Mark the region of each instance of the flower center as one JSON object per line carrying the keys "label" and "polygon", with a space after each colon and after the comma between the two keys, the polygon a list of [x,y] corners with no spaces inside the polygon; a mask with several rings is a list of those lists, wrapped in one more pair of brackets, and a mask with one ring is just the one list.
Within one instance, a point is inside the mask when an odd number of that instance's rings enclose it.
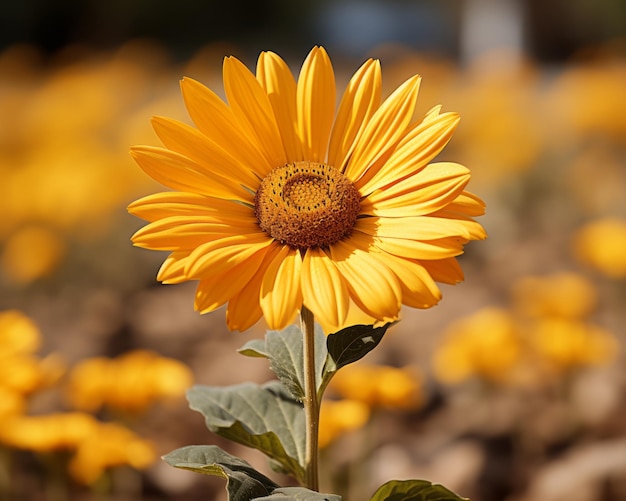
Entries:
{"label": "flower center", "polygon": [[255,197],[255,213],[261,228],[268,234],[283,244],[300,249],[329,246],[350,235],[360,210],[360,196],[358,190],[349,179],[333,167],[325,164],[302,161],[275,168],[263,179]]}

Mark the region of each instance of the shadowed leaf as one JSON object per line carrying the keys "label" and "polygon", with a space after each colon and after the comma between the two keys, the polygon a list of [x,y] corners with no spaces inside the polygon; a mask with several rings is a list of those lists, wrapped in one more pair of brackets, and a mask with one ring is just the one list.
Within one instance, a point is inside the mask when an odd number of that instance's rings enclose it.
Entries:
{"label": "shadowed leaf", "polygon": [[281,465],[284,470],[295,476],[301,482],[304,477],[304,457],[305,427],[304,414],[301,404],[294,400],[277,380],[262,386],[251,383],[247,383],[226,387],[195,386],[188,391],[187,396],[191,408],[199,412],[204,416],[207,427],[213,432],[225,438],[259,450]]}
{"label": "shadowed leaf", "polygon": [[179,468],[205,474],[223,477],[227,480],[226,489],[229,495],[229,501],[249,501],[272,493],[279,486],[256,470],[247,462],[229,454],[216,446],[188,446],[173,451],[162,457],[170,465]]}
{"label": "shadowed leaf", "polygon": [[[283,385],[290,391],[294,398],[300,401],[304,398],[303,338],[302,330],[294,324],[281,331],[268,331],[264,340],[251,340],[238,350],[243,355],[254,357],[263,357],[268,359],[270,363],[270,368],[277,376]],[[318,389],[322,380],[322,371],[327,357],[326,338],[320,326],[316,324],[315,331],[316,382]]]}
{"label": "shadowed leaf", "polygon": [[269,358],[270,354],[266,350],[265,344],[265,340],[258,339],[254,339],[248,341],[245,345],[237,350],[240,354],[251,357],[258,357]]}
{"label": "shadowed leaf", "polygon": [[462,498],[451,491],[440,485],[433,484],[430,482],[422,480],[410,480],[400,481],[394,480],[384,484],[375,492],[369,501],[469,501],[465,498]]}
{"label": "shadowed leaf", "polygon": [[273,491],[271,495],[254,499],[254,501],[341,501],[341,497],[337,495],[320,493],[301,487],[286,487],[284,488],[278,488]]}
{"label": "shadowed leaf", "polygon": [[377,328],[371,325],[357,325],[348,327],[336,333],[327,335],[327,350],[335,365],[334,372],[344,366],[359,360],[376,347],[382,339],[386,331],[394,323],[388,323]]}

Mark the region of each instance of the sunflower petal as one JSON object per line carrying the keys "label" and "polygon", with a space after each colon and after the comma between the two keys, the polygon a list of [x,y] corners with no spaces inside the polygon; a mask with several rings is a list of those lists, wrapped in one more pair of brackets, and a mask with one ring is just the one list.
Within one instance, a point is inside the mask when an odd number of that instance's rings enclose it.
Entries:
{"label": "sunflower petal", "polygon": [[471,218],[453,210],[450,210],[450,205],[441,210],[434,212],[429,216],[438,221],[440,225],[442,221],[454,221],[458,228],[463,228],[464,234],[460,235],[469,240],[483,240],[487,238],[487,234],[483,226]]}
{"label": "sunflower petal", "polygon": [[221,176],[231,180],[236,184],[243,184],[254,192],[260,183],[259,178],[245,165],[229,152],[203,134],[197,129],[178,121],[162,117],[153,117],[152,122],[153,128],[160,139],[167,148],[182,154],[207,170],[212,171]]}
{"label": "sunflower petal", "polygon": [[380,61],[370,59],[361,66],[350,80],[341,100],[333,127],[329,146],[328,163],[340,171],[343,171],[358,138],[360,134],[380,104],[382,83]]}
{"label": "sunflower petal", "polygon": [[304,61],[298,80],[297,90],[298,130],[303,149],[304,158],[309,161],[322,162],[326,161],[326,154],[335,111],[336,97],[335,79],[332,65],[326,51],[320,47],[314,47]]}
{"label": "sunflower petal", "polygon": [[198,246],[190,253],[188,262],[185,271],[190,279],[201,279],[209,275],[231,269],[254,254],[270,245],[273,240],[263,233],[258,233],[243,235],[230,235]]}
{"label": "sunflower petal", "polygon": [[470,180],[470,174],[468,169],[460,164],[450,163],[434,163],[427,166],[419,172],[392,185],[375,191],[361,201],[362,214],[390,217],[417,216],[428,214],[446,207],[459,196]]}
{"label": "sunflower petal", "polygon": [[405,134],[414,112],[421,78],[417,75],[408,80],[387,98],[374,114],[360,135],[345,170],[345,174],[354,181],[359,181],[361,177],[365,176],[361,183],[366,182],[369,178],[367,171],[379,161],[384,161],[388,156],[390,151]]}
{"label": "sunflower petal", "polygon": [[429,216],[410,217],[391,218],[385,217],[373,217],[360,219],[357,223],[358,230],[377,237],[398,238],[421,240],[435,240],[450,237],[457,236],[467,240],[484,239],[484,231],[478,223],[468,218],[464,219]]}
{"label": "sunflower petal", "polygon": [[331,259],[320,248],[309,248],[303,258],[301,282],[304,306],[311,310],[318,321],[329,329],[337,328],[344,324],[350,303],[348,288],[342,276]]}
{"label": "sunflower petal", "polygon": [[281,246],[278,253],[274,256],[268,265],[262,281],[260,293],[260,305],[267,323],[270,329],[281,330],[290,324],[301,307],[302,303],[302,295],[300,283],[302,260],[300,252],[287,246]]}
{"label": "sunflower petal", "polygon": [[226,320],[227,326],[230,331],[238,331],[242,332],[250,328],[260,320],[263,315],[259,302],[260,289],[263,278],[264,268],[260,268],[257,272],[244,288],[240,289],[238,293],[230,299],[226,312]]}
{"label": "sunflower petal", "polygon": [[301,143],[297,131],[297,118],[296,97],[297,87],[296,82],[287,64],[276,54],[272,52],[261,52],[257,64],[256,77],[267,94],[277,122],[285,152],[286,159],[288,163],[304,160]]}
{"label": "sunflower petal", "polygon": [[[261,289],[269,266],[275,264],[277,255],[282,252],[285,252],[285,247],[274,241],[271,246],[266,250],[263,262],[259,265],[257,271],[247,285],[229,301],[226,316],[227,327],[231,330],[236,330],[243,331],[253,326],[263,315],[260,302],[261,296]],[[286,327],[286,325],[277,324],[274,328],[279,329]]]}
{"label": "sunflower petal", "polygon": [[477,196],[464,190],[453,202],[446,206],[445,208],[470,217],[475,217],[484,215],[486,206],[484,201]]}
{"label": "sunflower petal", "polygon": [[420,260],[438,260],[457,256],[463,253],[463,247],[468,241],[459,237],[451,237],[434,240],[422,241],[403,238],[384,238],[374,238],[374,245],[380,250],[405,258]]}
{"label": "sunflower petal", "polygon": [[[256,78],[244,64],[234,57],[229,57],[224,59],[223,71],[224,89],[233,113],[245,134],[244,139],[250,136],[258,138],[258,142],[262,147],[262,153],[270,166],[274,167],[285,164],[287,160],[282,144],[278,126],[268,96]],[[270,169],[266,171],[258,171],[263,175],[268,173]]]}
{"label": "sunflower petal", "polygon": [[458,113],[445,113],[435,118],[419,124],[402,139],[387,161],[383,164],[376,173],[372,168],[368,173],[369,180],[365,183],[363,178],[356,183],[362,194],[366,195],[377,189],[383,188],[419,171],[423,168],[440,153],[451,138],[459,122]]}
{"label": "sunflower petal", "polygon": [[174,216],[203,216],[209,218],[225,214],[236,219],[254,217],[254,207],[236,202],[202,195],[194,193],[180,192],[162,192],[146,196],[132,203],[127,207],[130,213],[147,221],[152,222],[164,218]]}
{"label": "sunflower petal", "polygon": [[263,250],[256,253],[232,268],[221,273],[212,274],[201,280],[198,285],[194,305],[195,309],[201,313],[207,313],[216,309],[227,302],[241,290],[245,288],[257,271],[264,259],[266,252]]}
{"label": "sunflower petal", "polygon": [[226,215],[222,215],[209,221],[205,216],[175,216],[162,219],[151,223],[138,230],[131,238],[135,246],[156,250],[191,250],[207,242],[230,236],[236,236],[244,234],[253,234],[258,231],[258,226],[253,218],[241,219]]}
{"label": "sunflower petal", "polygon": [[380,254],[374,254],[366,252],[347,243],[341,241],[330,247],[331,257],[344,278],[350,292],[350,297],[361,310],[375,318],[387,322],[397,320],[402,301],[402,291],[397,278],[383,260],[379,259]]}
{"label": "sunflower petal", "polygon": [[231,200],[237,200],[249,203],[253,202],[253,196],[239,185],[228,179],[206,169],[181,154],[163,148],[144,146],[138,146],[131,149],[131,155],[137,163],[148,175],[161,184],[175,190],[196,193]]}
{"label": "sunflower petal", "polygon": [[391,269],[398,279],[400,283],[402,291],[402,301],[405,305],[416,308],[428,308],[434,306],[440,301],[442,296],[440,291],[435,282],[425,267],[417,261],[409,259],[405,259],[386,253],[381,252],[381,258],[387,266]]}
{"label": "sunflower petal", "polygon": [[185,265],[185,261],[189,253],[184,251],[172,252],[163,262],[157,274],[157,280],[165,284],[175,284],[187,281],[187,277],[184,271]]}
{"label": "sunflower petal", "polygon": [[449,258],[445,259],[420,262],[436,282],[454,285],[463,281],[464,279],[464,273],[456,258]]}
{"label": "sunflower petal", "polygon": [[181,88],[188,113],[198,128],[207,136],[237,158],[240,164],[245,166],[257,173],[268,172],[274,167],[262,153],[263,149],[257,138],[250,134],[242,133],[242,126],[236,118],[231,108],[212,91],[200,83],[186,76],[181,82]]}

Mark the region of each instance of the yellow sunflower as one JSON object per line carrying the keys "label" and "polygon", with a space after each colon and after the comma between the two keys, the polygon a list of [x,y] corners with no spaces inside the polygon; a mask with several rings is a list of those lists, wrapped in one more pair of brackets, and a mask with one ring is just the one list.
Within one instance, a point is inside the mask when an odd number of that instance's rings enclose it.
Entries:
{"label": "yellow sunflower", "polygon": [[354,322],[354,311],[369,320],[386,322],[397,319],[402,304],[423,309],[436,304],[442,296],[435,282],[458,283],[464,277],[456,259],[468,241],[485,238],[485,231],[472,217],[484,214],[484,202],[464,189],[471,177],[467,168],[454,162],[431,163],[449,141],[460,119],[456,113],[441,113],[437,106],[419,121],[412,121],[421,77],[413,75],[382,102],[380,61],[368,59],[351,78],[337,108],[335,78],[331,62],[324,48],[314,47],[305,60],[296,81],[285,61],[272,52],[260,53],[255,75],[233,56],[224,59],[223,80],[227,103],[197,81],[186,77],[180,82],[187,110],[197,128],[168,118],[153,117],[153,126],[164,147],[139,146],[132,149],[133,158],[147,174],[173,191],[150,195],[131,204],[128,211],[150,223],[133,235],[134,244],[143,248],[171,251],[156,277],[165,284],[199,280],[194,307],[203,314],[228,303],[225,319],[230,330],[245,330],[264,317],[271,330],[288,326],[304,305],[329,333]]}

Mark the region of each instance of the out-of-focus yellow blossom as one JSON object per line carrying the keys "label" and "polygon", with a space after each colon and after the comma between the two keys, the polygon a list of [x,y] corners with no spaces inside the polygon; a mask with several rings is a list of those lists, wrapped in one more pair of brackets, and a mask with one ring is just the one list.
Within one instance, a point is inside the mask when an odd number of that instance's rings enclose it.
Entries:
{"label": "out-of-focus yellow blossom", "polygon": [[[0,123],[0,196],[3,216],[0,220],[0,237],[5,247],[0,266],[7,277],[21,285],[52,271],[64,254],[68,236],[84,240],[104,235],[121,207],[153,184],[135,169],[129,168],[128,146],[149,135],[150,125],[142,122],[141,130],[130,121],[135,112],[141,108],[143,118],[150,104],[178,94],[177,84],[160,84],[159,76],[166,68],[164,54],[152,45],[134,42],[113,53],[86,53],[56,60],[61,63],[43,66],[35,50],[27,47],[11,48],[0,53],[0,115],[7,118]],[[173,116],[182,116],[182,105],[177,98],[178,112]],[[37,230],[28,227],[34,222],[38,224]]]}
{"label": "out-of-focus yellow blossom", "polygon": [[10,237],[5,245],[1,258],[1,265],[5,273],[11,281],[20,284],[27,284],[37,279],[47,275],[55,269],[65,253],[65,242],[56,232],[49,228],[38,226],[28,226],[20,229]]}
{"label": "out-of-focus yellow blossom", "polygon": [[151,443],[141,438],[130,430],[116,423],[102,423],[89,414],[74,412],[72,413],[59,413],[36,416],[15,416],[5,419],[0,427],[0,443],[9,447],[37,452],[69,451],[75,453],[70,462],[70,471],[76,480],[89,485],[99,478],[106,469],[116,466],[127,465],[137,469],[145,468],[155,460],[155,452]]}
{"label": "out-of-focus yellow blossom", "polygon": [[54,354],[42,359],[37,358],[33,354],[39,347],[41,340],[41,335],[35,323],[24,314],[16,310],[8,310],[0,313],[0,388],[22,395],[26,395],[56,383],[64,373],[65,366],[60,357]]}
{"label": "out-of-focus yellow blossom", "polygon": [[590,314],[596,306],[598,301],[596,289],[592,283],[582,275],[571,272],[564,272],[543,276],[526,276],[516,281],[512,288],[512,297],[514,306],[518,308],[522,314],[534,317],[543,316],[554,316],[568,318],[583,318]]}
{"label": "out-of-focus yellow blossom", "polygon": [[10,390],[4,387],[0,386],[0,427],[2,429],[4,420],[16,417],[17,416],[23,414],[26,404],[24,396],[16,392]]}
{"label": "out-of-focus yellow blossom", "polygon": [[75,408],[82,409],[88,411],[96,411],[103,406],[108,392],[108,387],[113,384],[109,377],[111,372],[110,368],[112,364],[111,359],[103,357],[94,357],[85,360],[73,366],[68,376],[66,387],[68,399]]}
{"label": "out-of-focus yellow blossom", "polygon": [[615,359],[619,348],[616,338],[609,332],[599,327],[580,321],[555,318],[547,318],[536,323],[531,330],[529,337],[532,349],[540,364],[550,371],[559,373],[566,372],[574,368],[589,366],[603,365]]}
{"label": "out-of-focus yellow blossom", "polygon": [[156,458],[156,454],[153,445],[123,426],[113,423],[99,424],[96,433],[87,435],[78,445],[76,453],[71,460],[69,466],[72,477],[79,482],[87,485],[92,484],[108,469],[117,466],[128,465],[136,469],[143,469],[153,463]]}
{"label": "out-of-focus yellow blossom", "polygon": [[626,132],[626,95],[624,91],[624,81],[626,81],[626,63],[606,60],[599,62],[567,68],[555,81],[547,96],[554,115],[561,118],[561,127],[565,132],[574,133],[571,137],[574,141],[578,135],[592,133],[609,134],[621,140]]}
{"label": "out-of-focus yellow blossom", "polygon": [[513,304],[510,310],[488,308],[452,324],[434,355],[435,374],[443,382],[454,383],[473,376],[492,381],[520,384],[541,384],[555,379],[545,379],[590,366],[606,364],[614,360],[619,349],[619,343],[612,333],[588,322],[587,318],[597,304],[597,293],[592,283],[580,274],[563,272],[545,276],[530,276],[520,279],[513,287]]}
{"label": "out-of-focus yellow blossom", "polygon": [[494,308],[485,308],[467,317],[452,323],[444,334],[443,341],[434,353],[434,370],[437,378],[446,383],[455,383],[474,376],[480,377],[490,381],[500,382],[508,378],[521,361],[523,350],[523,343],[514,319],[506,310]]}
{"label": "out-of-focus yellow blossom", "polygon": [[38,349],[41,343],[41,336],[38,328],[33,321],[21,312],[17,310],[7,310],[0,312],[0,359],[12,356],[33,353]]}
{"label": "out-of-focus yellow blossom", "polygon": [[17,416],[12,419],[6,419],[0,429],[0,442],[10,447],[41,452],[46,452],[58,450],[74,450],[78,444],[89,436],[95,434],[98,428],[98,422],[93,416],[78,412],[71,413],[58,413],[35,416]]}
{"label": "out-of-focus yellow blossom", "polygon": [[324,400],[321,408],[319,426],[319,447],[323,448],[327,446],[334,440],[345,433],[356,430],[364,426],[367,422],[370,416],[370,408],[365,402],[349,399],[344,400]]}
{"label": "out-of-focus yellow blossom", "polygon": [[406,409],[415,409],[423,404],[423,396],[420,376],[414,370],[407,368],[398,368],[379,365],[354,364],[344,367],[338,371],[331,381],[330,388],[341,396],[362,402],[373,408],[378,407]]}
{"label": "out-of-focus yellow blossom", "polygon": [[626,220],[617,218],[603,218],[588,223],[580,228],[575,234],[573,240],[574,255],[584,264],[592,267],[609,278],[616,279],[626,279]]}
{"label": "out-of-focus yellow blossom", "polygon": [[1,358],[0,369],[0,385],[18,393],[26,395],[55,384],[61,377],[65,370],[65,366],[58,355],[53,354],[43,359],[39,359],[31,356],[18,356]]}
{"label": "out-of-focus yellow blossom", "polygon": [[104,406],[127,413],[140,413],[158,400],[163,399],[180,397],[192,383],[193,377],[189,368],[178,360],[162,357],[152,351],[136,350],[113,359],[98,357],[85,360],[74,367],[69,375],[68,386],[68,396],[72,404],[78,409],[94,411]]}
{"label": "out-of-focus yellow blossom", "polygon": [[539,75],[535,67],[528,62],[514,66],[508,63],[512,58],[519,59],[514,55],[504,52],[495,52],[487,54],[473,62],[466,75],[458,79],[462,84],[451,90],[450,100],[470,126],[460,127],[453,147],[458,149],[460,157],[474,169],[477,182],[493,185],[516,173],[527,171],[534,166],[542,151],[545,136],[537,119],[539,112]]}

